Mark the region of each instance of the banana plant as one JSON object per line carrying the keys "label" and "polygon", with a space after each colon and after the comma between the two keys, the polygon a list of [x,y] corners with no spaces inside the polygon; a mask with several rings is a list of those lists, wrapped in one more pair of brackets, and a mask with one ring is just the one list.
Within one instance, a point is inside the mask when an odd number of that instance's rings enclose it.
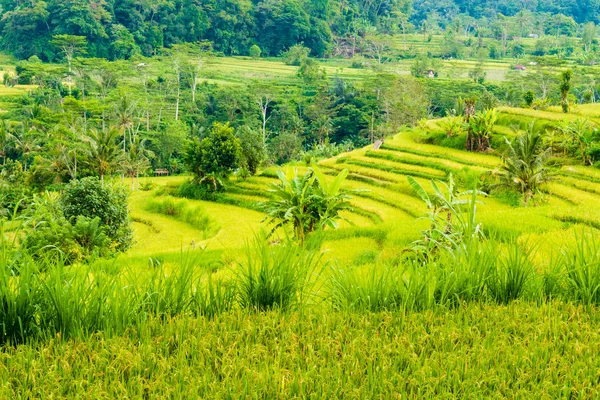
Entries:
{"label": "banana plant", "polygon": [[280,228],[286,226],[292,226],[296,239],[303,244],[307,234],[327,227],[336,228],[339,220],[344,218],[339,214],[343,211],[352,210],[349,202],[350,196],[341,187],[348,173],[347,169],[342,171],[330,182],[315,164],[305,174],[300,175],[297,170],[277,171],[279,182],[270,185],[271,200],[261,203],[260,208],[267,213],[266,220],[273,225],[270,235]]}
{"label": "banana plant", "polygon": [[413,243],[413,250],[427,258],[436,254],[441,248],[454,249],[474,238],[484,237],[480,224],[476,224],[476,205],[482,203],[476,199],[478,195],[486,194],[475,189],[460,192],[451,174],[446,182],[431,180],[430,183],[433,193],[428,193],[423,186],[411,177],[407,177],[409,183],[414,192],[422,199],[428,210],[425,218],[430,221],[430,226],[423,234],[423,238]]}

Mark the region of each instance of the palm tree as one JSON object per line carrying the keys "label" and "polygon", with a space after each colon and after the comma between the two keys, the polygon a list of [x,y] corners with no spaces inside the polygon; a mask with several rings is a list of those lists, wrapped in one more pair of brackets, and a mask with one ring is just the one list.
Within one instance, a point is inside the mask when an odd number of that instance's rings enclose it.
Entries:
{"label": "palm tree", "polygon": [[343,170],[330,184],[325,180],[325,176],[314,166],[305,174],[300,176],[296,170],[286,172],[278,171],[279,182],[271,185],[271,192],[273,199],[261,204],[261,208],[267,213],[267,217],[274,226],[271,232],[272,235],[278,228],[288,225],[292,226],[296,238],[302,245],[307,234],[327,226],[335,228],[339,219],[341,219],[340,212],[351,209],[349,202],[350,197],[340,188],[349,171]]}
{"label": "palm tree", "polygon": [[122,130],[123,138],[123,150],[126,151],[127,133],[133,126],[134,120],[134,116],[137,106],[135,102],[130,99],[127,95],[122,95],[114,106],[115,118],[117,119],[117,123],[118,127]]}
{"label": "palm tree", "polygon": [[577,148],[572,150],[578,152],[583,162],[589,165],[593,165],[593,159],[589,156],[588,151],[593,142],[596,141],[597,131],[590,120],[583,118],[577,118],[579,119],[564,123],[560,128],[563,133],[569,138],[573,147]]}
{"label": "palm tree", "polygon": [[135,135],[130,145],[129,151],[125,160],[124,167],[126,173],[131,179],[131,186],[132,190],[135,190],[135,178],[139,178],[140,173],[145,172],[150,166],[149,158],[153,156],[152,152],[146,149],[146,139],[140,139],[139,135]]}
{"label": "palm tree", "polygon": [[512,142],[506,139],[508,150],[503,158],[503,162],[498,173],[500,180],[498,186],[518,191],[524,198],[525,206],[528,202],[541,185],[547,182],[551,179],[551,173],[547,166],[547,162],[551,153],[552,149],[544,145],[544,135],[534,127],[533,122],[524,133],[516,137]]}
{"label": "palm tree", "polygon": [[23,164],[24,170],[27,170],[27,160],[30,155],[40,150],[37,138],[33,135],[31,131],[26,131],[25,126],[21,124],[20,127],[19,132],[11,133],[10,136],[14,145],[15,149],[20,152],[23,158]]}
{"label": "palm tree", "polygon": [[124,159],[124,153],[119,148],[116,143],[121,131],[115,128],[110,128],[105,130],[92,129],[84,139],[87,145],[85,149],[85,153],[87,157],[87,165],[99,174],[101,182],[104,183],[104,176],[118,170],[121,163]]}

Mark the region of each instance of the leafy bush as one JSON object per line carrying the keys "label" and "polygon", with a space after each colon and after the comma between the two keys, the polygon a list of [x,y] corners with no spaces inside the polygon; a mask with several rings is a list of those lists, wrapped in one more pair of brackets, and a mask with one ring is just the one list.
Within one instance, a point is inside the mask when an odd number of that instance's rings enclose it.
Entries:
{"label": "leafy bush", "polygon": [[487,150],[490,146],[490,140],[493,129],[497,121],[497,113],[495,109],[490,109],[472,116],[470,118],[468,122],[468,129],[466,143],[466,149],[470,151],[478,151],[482,152]]}
{"label": "leafy bush", "polygon": [[139,189],[142,191],[150,191],[154,189],[155,185],[153,182],[149,181],[142,181],[144,182],[140,182],[140,184]]}
{"label": "leafy bush", "polygon": [[260,58],[262,51],[258,45],[254,44],[249,49],[249,56],[253,58],[253,59],[257,59]]}
{"label": "leafy bush", "polygon": [[48,194],[34,197],[33,203],[23,216],[25,222],[23,226],[24,236],[20,248],[42,265],[46,266],[60,263],[67,265],[78,262],[89,261],[99,256],[106,256],[112,254],[111,241],[106,233],[107,227],[103,225],[98,217],[90,218],[80,215],[72,221],[66,220],[56,200]]}
{"label": "leafy bush", "polygon": [[82,216],[91,220],[98,218],[108,237],[112,239],[111,247],[118,251],[125,251],[133,244],[133,232],[131,228],[128,214],[127,193],[123,190],[104,185],[96,178],[85,178],[68,184],[60,199],[60,204],[64,216],[72,225],[76,225],[78,217]]}
{"label": "leafy bush", "polygon": [[211,184],[205,181],[200,183],[196,183],[192,181],[182,183],[173,193],[174,196],[195,200],[200,200],[215,201],[220,198],[220,194],[224,189],[222,181],[215,179],[217,183],[217,188],[209,186]]}
{"label": "leafy bush", "polygon": [[105,231],[98,218],[90,219],[79,215],[73,225],[63,218],[49,219],[27,234],[21,247],[44,265],[53,264],[60,261],[66,265],[77,262],[88,261],[98,256],[109,255],[110,239],[106,236]]}
{"label": "leafy bush", "polygon": [[301,44],[297,44],[290,47],[287,51],[282,54],[283,61],[288,65],[295,66],[300,66],[303,61],[308,58],[311,50]]}
{"label": "leafy bush", "polygon": [[241,165],[252,175],[256,174],[257,170],[265,160],[267,156],[266,149],[263,144],[261,135],[247,126],[244,126],[238,130],[237,134],[240,144]]}
{"label": "leafy bush", "polygon": [[27,175],[24,171],[20,162],[7,159],[0,168],[0,217],[13,215],[14,212],[20,213],[28,207],[32,197],[32,190],[27,184]]}
{"label": "leafy bush", "polygon": [[217,181],[222,177],[226,177],[239,167],[241,155],[241,148],[239,139],[234,136],[234,130],[228,124],[224,124],[215,123],[210,133],[205,137],[201,141],[197,139],[189,142],[185,150],[184,161],[189,170],[195,175],[194,179],[194,183],[200,184],[204,181],[212,184],[207,186],[208,190],[212,187],[217,191]]}

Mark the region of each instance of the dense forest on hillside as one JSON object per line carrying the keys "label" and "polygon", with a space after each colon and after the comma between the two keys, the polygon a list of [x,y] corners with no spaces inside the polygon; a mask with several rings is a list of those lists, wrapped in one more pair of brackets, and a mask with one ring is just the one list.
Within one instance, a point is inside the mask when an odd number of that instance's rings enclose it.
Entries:
{"label": "dense forest on hillside", "polygon": [[211,41],[214,49],[227,55],[246,55],[254,44],[262,49],[263,55],[276,56],[295,44],[302,43],[311,49],[311,55],[317,57],[349,54],[354,55],[357,38],[373,35],[405,34],[411,32],[427,35],[443,32],[494,38],[504,42],[510,37],[554,35],[583,35],[582,24],[599,22],[600,18],[600,3],[596,0],[577,1],[559,0],[514,1],[510,0],[488,1],[443,0],[439,1],[381,0],[202,0],[63,0],[33,1],[1,0],[0,4],[2,16],[0,26],[2,48],[23,59],[36,55],[44,61],[53,61],[61,56],[56,46],[49,45],[53,36],[63,34],[83,36],[87,39],[87,55],[111,59],[129,58],[135,54],[152,55],[162,48],[185,42]]}

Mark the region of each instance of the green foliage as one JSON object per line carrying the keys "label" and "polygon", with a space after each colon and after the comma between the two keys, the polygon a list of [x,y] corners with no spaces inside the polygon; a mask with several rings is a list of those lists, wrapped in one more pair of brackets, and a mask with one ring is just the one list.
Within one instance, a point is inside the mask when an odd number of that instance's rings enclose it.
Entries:
{"label": "green foliage", "polygon": [[263,144],[262,138],[259,132],[252,130],[249,126],[244,126],[238,130],[236,135],[239,140],[241,152],[240,151],[241,165],[249,171],[251,175],[256,174],[257,170],[263,164],[266,159],[266,150]]}
{"label": "green foliage", "polygon": [[466,145],[466,149],[470,151],[486,151],[490,146],[490,141],[492,132],[497,120],[497,111],[494,109],[490,109],[479,113],[471,117],[468,121],[468,131]]}
{"label": "green foliage", "polygon": [[7,160],[0,168],[0,216],[10,217],[16,212],[17,214],[24,210],[29,205],[32,194],[32,190],[27,184],[27,177],[20,162],[11,160]]}
{"label": "green foliage", "polygon": [[568,70],[561,73],[560,93],[561,97],[561,106],[564,113],[568,113],[570,108],[569,99],[568,100],[569,93],[571,89],[571,80],[573,74],[571,70]]}
{"label": "green foliage", "polygon": [[411,75],[416,78],[421,78],[425,77],[428,71],[431,70],[437,75],[438,71],[441,67],[441,64],[437,61],[426,56],[419,54],[415,59],[413,63],[410,68]]}
{"label": "green foliage", "polygon": [[121,189],[102,184],[97,178],[84,178],[70,183],[60,197],[60,205],[65,218],[73,225],[77,224],[77,219],[81,216],[90,219],[98,218],[102,227],[106,229],[105,233],[112,241],[112,247],[118,251],[125,251],[130,247],[133,241],[133,234],[130,224],[128,212],[127,193]]}
{"label": "green foliage", "polygon": [[119,134],[117,128],[110,128],[108,129],[95,129],[90,132],[89,136],[85,137],[85,146],[86,164],[90,169],[99,175],[101,183],[105,176],[119,170],[121,164],[124,160],[124,155],[120,148],[117,146],[116,141]]}
{"label": "green foliage", "polygon": [[300,66],[305,60],[309,58],[310,49],[300,44],[296,44],[290,48],[282,54],[283,61],[288,65],[295,66]]}
{"label": "green foliage", "polygon": [[488,285],[491,297],[496,301],[502,304],[505,304],[523,297],[525,291],[529,286],[535,275],[534,264],[532,260],[532,250],[514,241],[509,244],[505,254],[500,259],[499,264],[493,273],[489,280]]}
{"label": "green foliage", "polygon": [[442,251],[454,251],[482,237],[481,226],[475,222],[476,214],[477,195],[484,193],[474,190],[459,192],[450,173],[447,183],[431,180],[430,183],[433,190],[432,196],[415,179],[409,176],[407,178],[412,189],[424,202],[428,210],[426,217],[429,223],[429,228],[423,232],[423,237],[411,245],[411,249],[419,259],[427,260],[439,256]]}
{"label": "green foliage", "polygon": [[465,132],[465,124],[461,116],[449,116],[440,123],[441,127],[446,134],[448,138],[458,136]]}
{"label": "green foliage", "polygon": [[294,161],[300,158],[302,150],[302,141],[295,133],[282,133],[274,138],[269,145],[269,154],[272,161],[279,165]]}
{"label": "green foliage", "polygon": [[589,120],[585,118],[576,118],[578,119],[562,122],[555,130],[552,139],[552,147],[560,153],[566,154],[579,159],[586,165],[593,165],[598,156],[597,151],[597,145],[599,141],[598,132],[594,124]]}
{"label": "green foliage", "polygon": [[220,198],[221,194],[226,188],[224,182],[218,177],[213,174],[209,174],[197,181],[189,181],[182,183],[172,195],[179,197],[195,200],[204,200],[215,201]]}
{"label": "green foliage", "polygon": [[247,245],[246,250],[246,258],[237,267],[237,282],[240,305],[260,311],[276,309],[286,310],[305,301],[304,296],[315,278],[320,259],[320,253],[287,241],[281,244],[271,244],[263,237],[259,235],[255,239],[253,246]]}
{"label": "green foliage", "polygon": [[385,264],[371,267],[368,272],[364,272],[359,269],[351,269],[339,266],[333,269],[330,285],[331,300],[335,309],[368,312],[392,311],[401,308],[402,300],[400,292],[403,283],[397,266]]}
{"label": "green foliage", "polygon": [[295,238],[302,244],[308,234],[326,227],[337,228],[337,222],[340,218],[340,212],[350,209],[349,197],[341,187],[344,180],[348,174],[347,170],[340,172],[332,183],[328,183],[326,176],[314,165],[308,172],[300,176],[297,170],[287,172],[277,171],[279,182],[272,184],[270,192],[274,198],[260,205],[267,215],[270,224],[274,225],[271,234],[281,227],[289,225],[293,228]]}
{"label": "green foliage", "polygon": [[540,186],[547,182],[552,177],[547,164],[551,149],[546,147],[544,141],[544,136],[532,124],[524,133],[517,136],[512,142],[506,139],[508,148],[499,171],[500,187],[507,188],[514,190],[522,195],[526,205],[533,195],[539,190]]}
{"label": "green foliage", "polygon": [[25,222],[23,227],[24,235],[21,248],[42,266],[52,265],[58,262],[68,265],[73,263],[90,261],[97,257],[110,255],[112,251],[111,242],[107,235],[107,228],[103,225],[98,217],[91,218],[81,215],[76,216],[71,222],[65,217],[56,200],[48,194],[44,196],[36,196],[23,218]]}
{"label": "green foliage", "polygon": [[600,254],[596,236],[587,232],[581,232],[577,236],[574,246],[564,250],[562,254],[562,258],[557,261],[562,263],[562,271],[566,272],[567,282],[569,289],[574,297],[583,304],[587,305],[598,304],[600,301],[600,275],[598,265],[600,265]]}
{"label": "green foliage", "polygon": [[535,95],[533,91],[530,90],[524,93],[524,100],[527,107],[532,107],[533,103],[535,99]]}
{"label": "green foliage", "polygon": [[209,175],[213,175],[216,177],[226,177],[239,167],[241,149],[239,141],[234,134],[234,129],[227,124],[223,124],[215,123],[210,133],[202,140],[195,139],[190,142],[185,149],[184,160],[189,170],[194,173],[196,183],[200,183],[201,180]]}
{"label": "green foliage", "polygon": [[259,46],[255,44],[256,45],[252,45],[249,50],[249,56],[253,58],[253,59],[257,59],[261,57],[262,50],[261,50]]}
{"label": "green foliage", "polygon": [[325,71],[320,69],[320,65],[318,61],[314,59],[307,57],[302,60],[300,65],[298,69],[297,75],[307,84],[315,84],[316,82],[325,78]]}
{"label": "green foliage", "polygon": [[483,84],[486,78],[487,74],[481,64],[477,64],[473,70],[469,71],[469,76],[474,82],[479,84]]}

